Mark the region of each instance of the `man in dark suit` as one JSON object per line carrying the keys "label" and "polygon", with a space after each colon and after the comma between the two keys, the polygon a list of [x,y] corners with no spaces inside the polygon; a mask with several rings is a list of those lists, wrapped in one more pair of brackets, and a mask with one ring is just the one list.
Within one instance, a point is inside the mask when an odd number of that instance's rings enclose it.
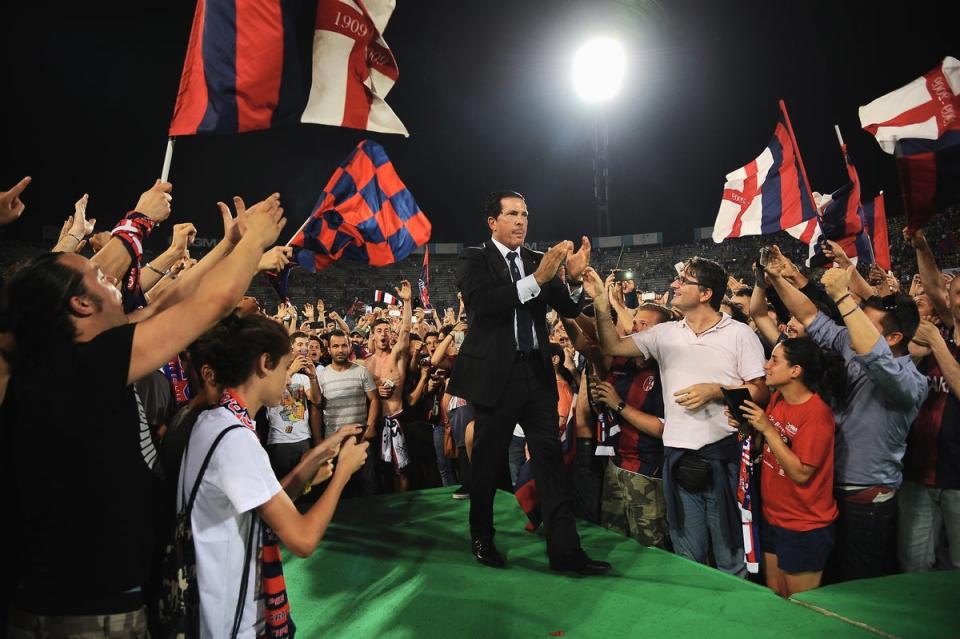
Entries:
{"label": "man in dark suit", "polygon": [[[514,426],[519,422],[525,433],[541,503],[551,569],[591,574],[609,572],[610,564],[591,560],[581,548],[574,520],[571,494],[566,479],[559,438],[556,383],[548,357],[548,336],[545,318],[548,305],[565,317],[578,316],[582,291],[580,278],[589,261],[590,244],[586,236],[576,254],[570,241],[562,241],[542,254],[523,247],[528,221],[526,202],[521,194],[503,190],[488,195],[485,211],[492,238],[481,247],[468,248],[459,255],[456,278],[465,303],[470,328],[458,353],[447,392],[474,403],[476,414],[470,481],[470,524],[474,556],[485,565],[502,567],[505,561],[494,545],[493,504],[497,480],[507,462],[507,452]],[[566,283],[556,275],[563,264],[566,270]]]}

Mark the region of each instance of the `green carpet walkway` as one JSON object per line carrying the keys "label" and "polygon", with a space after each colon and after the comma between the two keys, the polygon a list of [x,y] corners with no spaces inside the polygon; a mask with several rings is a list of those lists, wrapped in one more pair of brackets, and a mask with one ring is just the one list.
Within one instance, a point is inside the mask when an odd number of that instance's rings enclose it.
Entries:
{"label": "green carpet walkway", "polygon": [[852,622],[857,622],[878,630],[888,636],[924,639],[955,639],[960,636],[960,622],[957,617],[960,606],[960,570],[938,572],[905,574],[838,584],[795,595],[793,600],[831,615],[838,615]]}
{"label": "green carpet walkway", "polygon": [[617,638],[640,637],[715,639],[725,638],[878,637],[873,633],[777,597],[766,589],[656,549],[647,549],[631,540],[595,526],[579,523],[584,546],[592,556],[612,562],[615,572],[613,576],[585,578],[549,572],[542,537],[523,531],[524,518],[512,495],[499,492],[496,503],[497,543],[509,566],[499,570],[480,566],[470,554],[467,527],[468,501],[452,501],[449,489],[438,489],[342,502],[320,549],[311,558],[299,559],[285,551],[284,570],[299,638],[503,638],[524,637]]}

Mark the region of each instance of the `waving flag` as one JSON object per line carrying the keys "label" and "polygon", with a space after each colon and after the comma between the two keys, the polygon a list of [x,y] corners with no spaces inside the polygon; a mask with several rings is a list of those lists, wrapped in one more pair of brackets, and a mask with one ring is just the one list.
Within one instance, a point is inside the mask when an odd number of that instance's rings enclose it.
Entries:
{"label": "waving flag", "polygon": [[745,166],[727,175],[722,200],[713,231],[713,240],[718,243],[728,238],[770,234],[793,227],[816,217],[816,210],[784,103],[781,99],[779,118],[771,141],[759,156]]}
{"label": "waving flag", "polygon": [[374,303],[382,303],[388,305],[392,305],[398,303],[398,298],[391,294],[387,292],[380,290],[374,290]]}
{"label": "waving flag", "polygon": [[862,127],[876,137],[882,149],[891,154],[897,153],[899,144],[901,153],[910,154],[913,145],[922,140],[930,142],[941,141],[948,146],[953,145],[942,138],[950,132],[960,132],[960,60],[948,56],[934,69],[904,86],[869,103],[858,110]]}
{"label": "waving flag", "polygon": [[374,266],[383,266],[405,259],[415,248],[428,242],[431,231],[431,224],[399,177],[381,145],[366,139],[355,148],[334,173],[324,188],[311,215],[287,245],[294,247],[295,262],[312,273],[321,270],[340,258],[364,262]]}
{"label": "waving flag", "polygon": [[425,309],[430,308],[429,287],[430,280],[429,267],[429,251],[428,247],[425,247],[423,262],[418,282],[421,304]]}
{"label": "waving flag", "polygon": [[407,135],[407,130],[384,100],[399,76],[396,61],[382,36],[395,6],[395,0],[325,0],[298,2],[275,0],[198,0],[169,134],[173,136],[212,133],[234,134],[299,122],[323,124]]}
{"label": "waving flag", "polygon": [[786,229],[788,233],[810,245],[807,266],[831,266],[831,261],[823,254],[823,244],[827,239],[837,242],[854,263],[870,264],[873,260],[873,253],[869,236],[866,231],[864,216],[860,201],[861,191],[858,174],[852,162],[846,145],[842,144],[841,149],[849,181],[831,194],[824,196],[814,196],[819,213],[818,217],[795,227]]}
{"label": "waving flag", "polygon": [[960,201],[960,60],[947,56],[938,67],[908,84],[861,107],[859,113],[863,128],[874,135],[883,150],[897,156],[908,228],[919,229],[935,214],[947,206]]}
{"label": "waving flag", "polygon": [[892,269],[889,247],[888,233],[883,192],[881,191],[871,202],[863,204],[864,220],[873,245],[875,262],[887,272]]}

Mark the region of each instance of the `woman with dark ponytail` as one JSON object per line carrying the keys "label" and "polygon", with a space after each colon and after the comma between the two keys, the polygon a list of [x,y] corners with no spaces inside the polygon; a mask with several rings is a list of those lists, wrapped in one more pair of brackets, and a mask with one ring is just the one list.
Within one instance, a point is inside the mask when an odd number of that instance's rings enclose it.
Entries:
{"label": "woman with dark ponytail", "polygon": [[839,513],[833,494],[835,422],[831,409],[814,389],[825,373],[825,361],[819,348],[809,337],[786,339],[775,347],[765,367],[766,384],[774,390],[766,410],[748,400],[741,408],[744,416],[763,438],[763,464],[761,475],[764,523],[762,540],[767,586],[784,597],[819,586],[826,561],[834,543],[833,522]]}

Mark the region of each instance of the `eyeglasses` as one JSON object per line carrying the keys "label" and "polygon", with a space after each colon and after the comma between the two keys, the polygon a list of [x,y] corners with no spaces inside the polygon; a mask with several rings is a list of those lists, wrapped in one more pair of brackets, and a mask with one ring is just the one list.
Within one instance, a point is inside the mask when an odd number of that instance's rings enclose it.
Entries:
{"label": "eyeglasses", "polygon": [[678,274],[674,280],[674,281],[679,283],[681,285],[701,285],[698,281],[691,280],[685,277],[681,274]]}
{"label": "eyeglasses", "polygon": [[880,298],[880,300],[884,311],[892,311],[896,310],[898,306],[897,301],[897,294],[891,294],[886,296]]}

